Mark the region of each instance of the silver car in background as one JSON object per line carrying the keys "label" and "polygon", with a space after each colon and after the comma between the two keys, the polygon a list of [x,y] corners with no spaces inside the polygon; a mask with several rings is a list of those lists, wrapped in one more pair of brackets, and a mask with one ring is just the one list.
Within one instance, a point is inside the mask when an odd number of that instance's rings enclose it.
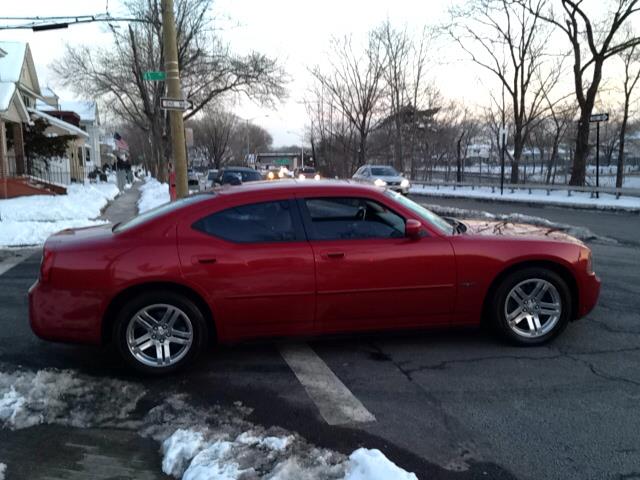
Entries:
{"label": "silver car in background", "polygon": [[410,188],[410,181],[392,167],[385,165],[364,165],[358,169],[352,178],[360,182],[367,183],[386,188],[407,195]]}

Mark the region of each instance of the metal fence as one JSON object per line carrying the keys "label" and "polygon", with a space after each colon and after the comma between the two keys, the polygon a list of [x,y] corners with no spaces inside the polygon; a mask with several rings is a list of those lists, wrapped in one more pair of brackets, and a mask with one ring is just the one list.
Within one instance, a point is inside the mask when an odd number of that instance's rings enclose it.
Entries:
{"label": "metal fence", "polygon": [[[566,191],[568,197],[577,192],[585,192],[594,197],[598,194],[608,194],[615,195],[616,199],[622,196],[635,197],[640,197],[640,188],[628,188],[624,187],[620,188],[604,186],[584,186],[556,185],[537,183],[532,183],[528,184],[504,184],[504,190],[513,193],[517,190],[524,190],[531,194],[535,191],[545,191],[548,196],[553,191]],[[455,190],[459,188],[471,188],[472,191],[478,188],[491,188],[492,193],[500,193],[500,185],[493,183],[433,181],[412,181],[412,185],[420,185],[434,187],[438,190],[442,187],[451,187]]]}

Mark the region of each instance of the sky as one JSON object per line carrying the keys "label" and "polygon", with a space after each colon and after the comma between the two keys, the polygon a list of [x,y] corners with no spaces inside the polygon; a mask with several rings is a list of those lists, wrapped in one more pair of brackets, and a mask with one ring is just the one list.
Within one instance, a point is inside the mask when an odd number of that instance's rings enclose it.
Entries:
{"label": "sky", "polygon": [[[451,0],[324,0],[320,1],[296,0],[214,0],[212,13],[219,32],[236,53],[245,53],[255,50],[277,58],[285,68],[291,79],[288,99],[274,109],[263,108],[245,99],[230,106],[232,110],[241,117],[266,128],[273,137],[275,146],[298,144],[309,123],[302,101],[310,83],[309,68],[326,61],[331,36],[348,34],[364,39],[368,31],[388,19],[397,27],[405,27],[410,31],[420,31],[425,24],[435,25],[445,21]],[[65,30],[34,33],[29,30],[0,30],[0,40],[17,40],[29,42],[32,50],[41,85],[51,86],[63,99],[73,99],[74,95],[59,85],[49,68],[52,61],[62,56],[66,44],[108,45],[112,38],[99,23],[71,27]],[[486,86],[487,78],[450,44],[441,49],[429,66],[429,74],[445,98],[455,98],[471,106],[485,103],[488,98]],[[106,8],[114,15],[122,11],[121,0],[27,0],[17,1],[1,0],[3,16],[68,15],[104,13]]]}

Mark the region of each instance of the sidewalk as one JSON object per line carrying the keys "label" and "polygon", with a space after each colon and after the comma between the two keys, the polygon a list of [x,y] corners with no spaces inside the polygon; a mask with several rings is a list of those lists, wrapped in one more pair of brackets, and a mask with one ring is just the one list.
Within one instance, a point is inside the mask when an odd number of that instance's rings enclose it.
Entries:
{"label": "sidewalk", "polygon": [[116,223],[125,221],[139,214],[138,211],[137,203],[140,196],[140,188],[143,184],[140,182],[135,182],[130,189],[126,190],[112,201],[107,206],[99,218],[115,224]]}

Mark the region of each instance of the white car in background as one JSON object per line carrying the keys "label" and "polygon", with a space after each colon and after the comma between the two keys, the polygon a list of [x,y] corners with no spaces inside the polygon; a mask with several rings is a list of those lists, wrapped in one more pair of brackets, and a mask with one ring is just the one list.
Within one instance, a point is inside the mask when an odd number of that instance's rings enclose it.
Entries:
{"label": "white car in background", "polygon": [[393,167],[385,165],[364,165],[358,169],[352,178],[360,182],[373,184],[374,185],[387,188],[394,191],[399,192],[405,195],[409,193],[410,183],[408,179],[404,178],[402,174],[396,171]]}

